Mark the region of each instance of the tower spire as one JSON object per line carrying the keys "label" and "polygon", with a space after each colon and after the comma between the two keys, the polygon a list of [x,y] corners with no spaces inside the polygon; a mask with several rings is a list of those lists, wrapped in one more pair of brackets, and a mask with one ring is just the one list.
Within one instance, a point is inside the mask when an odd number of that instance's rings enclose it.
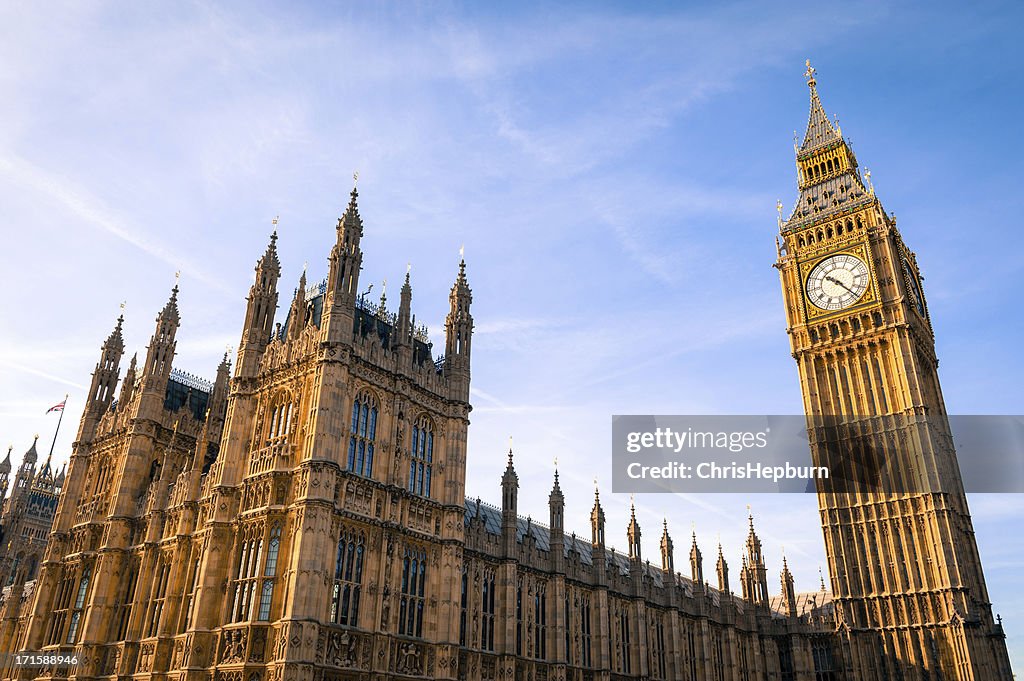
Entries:
{"label": "tower spire", "polygon": [[592,534],[592,542],[593,546],[603,548],[605,544],[605,515],[600,502],[599,489],[595,478],[594,483],[595,487],[594,502],[591,514]]}
{"label": "tower spire", "polygon": [[696,588],[702,588],[704,583],[703,570],[703,562],[702,555],[697,543],[695,529],[692,532],[692,542],[690,554],[691,571],[692,579]]}
{"label": "tower spire", "polygon": [[663,521],[663,532],[660,543],[662,563],[662,570],[670,574],[674,574],[674,549],[672,540],[667,527],[667,517]]}
{"label": "tower spire", "polygon": [[627,536],[629,547],[629,558],[638,562],[641,560],[641,531],[635,515],[635,503],[631,497],[630,510],[630,521],[627,530]]}
{"label": "tower spire", "polygon": [[177,280],[168,301],[156,318],[156,326],[148,347],[146,362],[143,368],[143,391],[148,392],[156,392],[162,397],[171,370],[176,347],[176,332],[180,323],[180,318],[177,302],[179,289]]}
{"label": "tower spire", "polygon": [[718,556],[716,566],[716,570],[718,578],[718,585],[719,591],[725,594],[730,594],[729,582],[728,565],[724,557],[721,543],[719,540],[718,547]]}
{"label": "tower spire", "polygon": [[115,326],[101,347],[101,356],[94,370],[82,420],[80,424],[78,439],[88,441],[92,439],[98,420],[109,408],[113,401],[119,374],[119,364],[124,351],[124,343],[122,333],[124,318],[122,305],[122,313],[118,316]]}
{"label": "tower spire", "polygon": [[278,299],[277,283],[281,272],[276,246],[277,239],[276,218],[265,254],[257,262],[255,268],[255,278],[248,297],[246,315],[238,351],[238,359],[236,365],[236,376],[254,376],[257,370],[259,360],[270,340]]}
{"label": "tower spire", "polygon": [[502,478],[502,533],[504,549],[507,556],[514,556],[517,530],[517,501],[519,484],[513,461],[512,438],[510,435],[509,439],[508,462]]}
{"label": "tower spire", "polygon": [[323,315],[324,322],[323,327],[328,342],[341,342],[349,339],[352,332],[362,259],[360,244],[363,233],[363,226],[358,207],[358,191],[354,183],[350,196],[350,200],[336,227],[336,241],[329,258],[330,266]]}
{"label": "tower spire", "polygon": [[837,129],[830,120],[822,104],[817,89],[816,70],[807,59],[805,75],[810,91],[810,109],[807,128],[799,152],[801,153],[836,142],[842,139]]}
{"label": "tower spire", "polygon": [[306,324],[306,290],[307,284],[305,267],[303,269],[294,296],[288,318],[288,325],[287,334],[290,339],[296,339],[302,332]]}
{"label": "tower spire", "polygon": [[450,310],[445,322],[446,338],[445,370],[451,378],[453,392],[458,399],[468,400],[469,389],[471,344],[473,329],[473,320],[470,310],[472,299],[472,292],[468,285],[465,269],[466,264],[463,258],[459,266],[459,271],[450,293]]}

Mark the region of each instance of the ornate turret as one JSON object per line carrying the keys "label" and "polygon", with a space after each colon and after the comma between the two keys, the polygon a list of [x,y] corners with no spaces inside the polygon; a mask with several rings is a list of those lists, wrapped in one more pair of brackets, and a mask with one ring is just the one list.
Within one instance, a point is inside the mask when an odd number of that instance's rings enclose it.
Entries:
{"label": "ornate turret", "polygon": [[515,551],[517,518],[518,478],[513,463],[513,452],[510,439],[510,444],[508,452],[508,463],[501,480],[502,492],[502,535],[506,556],[513,556]]}
{"label": "ornate turret", "polygon": [[306,269],[303,268],[293,299],[289,312],[287,334],[290,339],[297,339],[301,334],[304,329],[307,322],[306,317],[306,290],[307,286]]}
{"label": "ornate turret", "polygon": [[691,577],[696,589],[703,588],[704,583],[702,555],[697,544],[695,530],[692,533],[692,543],[690,553]]}
{"label": "ornate turret", "polygon": [[11,492],[11,503],[8,508],[12,508],[20,499],[24,498],[24,493],[28,491],[35,476],[35,467],[38,459],[37,442],[40,435],[36,434],[30,447],[23,456],[22,461],[16,474],[12,491]]}
{"label": "ornate turret", "polygon": [[278,297],[277,285],[280,274],[280,263],[276,249],[277,233],[275,227],[264,255],[256,262],[254,282],[250,289],[236,367],[236,376],[243,377],[255,376],[260,358],[271,338]]}
{"label": "ornate turret", "polygon": [[730,593],[728,566],[723,554],[721,543],[719,541],[718,548],[718,557],[716,565],[716,569],[718,580],[718,589],[724,594]]}
{"label": "ornate turret", "polygon": [[473,329],[473,320],[470,310],[472,299],[472,293],[467,281],[465,269],[467,264],[463,258],[460,262],[458,275],[450,293],[450,310],[445,323],[446,336],[445,373],[450,377],[453,396],[464,401],[468,401],[469,391],[471,342]]}
{"label": "ornate turret", "polygon": [[156,326],[147,351],[146,361],[143,369],[142,388],[145,393],[157,393],[162,402],[168,379],[170,375],[176,348],[176,333],[180,323],[180,318],[177,303],[179,288],[177,284],[172,289],[170,298],[156,318]]}
{"label": "ornate turret", "polygon": [[221,362],[218,366],[216,376],[207,408],[208,412],[208,417],[212,415],[214,419],[223,419],[229,388],[231,364],[229,357],[229,353],[225,351]]}
{"label": "ornate turret", "polygon": [[663,532],[660,543],[662,566],[662,570],[670,574],[674,574],[674,552],[673,543],[667,527],[667,519],[663,519]]}
{"label": "ornate turret", "polygon": [[635,515],[635,505],[631,500],[630,511],[631,515],[629,523],[627,527],[627,536],[629,551],[629,558],[633,561],[638,562],[642,560],[641,551],[641,531]]}
{"label": "ornate turret", "polygon": [[323,316],[323,327],[326,341],[336,343],[350,340],[353,329],[356,302],[362,259],[360,244],[363,233],[363,226],[358,208],[358,192],[355,185],[351,191],[349,203],[343,215],[338,221],[336,229],[336,242],[329,257],[329,272]]}
{"label": "ornate turret", "polygon": [[791,617],[796,617],[797,611],[796,596],[794,586],[794,579],[789,569],[785,555],[783,555],[783,568],[781,572],[782,605],[787,615]]}
{"label": "ornate turret", "polygon": [[101,347],[101,358],[95,367],[77,439],[91,440],[98,420],[109,408],[113,400],[119,372],[119,363],[124,351],[124,344],[122,330],[124,318],[123,314],[118,317],[115,327]]}
{"label": "ornate turret", "polygon": [[400,366],[408,366],[411,362],[412,355],[411,350],[413,330],[411,320],[411,293],[410,272],[407,271],[404,282],[400,291],[400,303],[394,333],[393,346],[400,356]]}
{"label": "ornate turret", "polygon": [[605,545],[605,515],[600,502],[599,491],[595,482],[595,499],[591,514],[592,536],[592,545],[603,549]]}
{"label": "ornate turret", "polygon": [[0,509],[2,509],[2,505],[7,493],[9,485],[9,478],[12,468],[10,457],[13,449],[13,443],[9,447],[6,457],[0,464]]}
{"label": "ornate turret", "polygon": [[755,531],[752,514],[748,515],[749,529],[746,545],[746,553],[744,557],[744,568],[743,572],[744,588],[744,597],[755,605],[767,607],[769,602],[767,583],[767,574],[760,540]]}
{"label": "ornate turret", "polygon": [[133,354],[128,369],[122,382],[119,396],[117,402],[119,411],[123,411],[127,409],[134,395],[137,379],[137,354]]}
{"label": "ornate turret", "polygon": [[559,475],[556,464],[553,486],[549,496],[549,515],[551,555],[554,568],[556,572],[561,572],[563,568],[564,526],[564,497],[559,482]]}

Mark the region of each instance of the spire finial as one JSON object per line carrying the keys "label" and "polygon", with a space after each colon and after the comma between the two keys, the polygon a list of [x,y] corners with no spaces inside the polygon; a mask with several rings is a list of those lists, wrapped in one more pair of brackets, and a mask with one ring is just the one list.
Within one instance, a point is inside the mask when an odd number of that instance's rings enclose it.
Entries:
{"label": "spire finial", "polygon": [[460,259],[464,261],[465,246],[463,243],[460,247],[459,251]]}
{"label": "spire finial", "polygon": [[511,468],[513,464],[513,438],[511,434],[509,437],[508,464]]}
{"label": "spire finial", "polygon": [[776,205],[777,212],[778,216],[778,225],[781,229],[783,225],[783,205],[781,200],[777,200]]}
{"label": "spire finial", "polygon": [[804,74],[805,78],[807,78],[808,86],[812,88],[816,87],[816,77],[815,79],[816,69],[811,65],[810,58],[805,61],[806,66],[806,70]]}
{"label": "spire finial", "polygon": [[279,221],[279,215],[276,215],[271,221],[273,229],[271,239],[276,241],[277,237],[277,232]]}
{"label": "spire finial", "polygon": [[819,564],[818,568],[820,583],[820,588],[822,592],[826,592],[826,587],[821,566]]}
{"label": "spire finial", "polygon": [[357,186],[359,176],[359,172],[354,170],[353,175],[353,189],[354,191]]}

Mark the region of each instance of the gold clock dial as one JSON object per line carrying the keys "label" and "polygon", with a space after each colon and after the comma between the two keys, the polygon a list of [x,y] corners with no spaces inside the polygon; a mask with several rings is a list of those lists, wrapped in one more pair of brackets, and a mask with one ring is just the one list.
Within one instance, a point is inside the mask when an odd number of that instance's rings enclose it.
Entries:
{"label": "gold clock dial", "polygon": [[807,299],[821,310],[839,310],[847,307],[859,300],[867,288],[869,281],[869,274],[867,266],[863,261],[851,254],[839,254],[824,259],[813,268],[807,278],[806,285]]}

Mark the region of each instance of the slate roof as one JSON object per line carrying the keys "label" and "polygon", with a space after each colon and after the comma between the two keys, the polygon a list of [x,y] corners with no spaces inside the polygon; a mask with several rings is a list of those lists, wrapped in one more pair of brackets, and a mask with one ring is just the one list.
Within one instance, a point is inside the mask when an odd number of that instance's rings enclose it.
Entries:
{"label": "slate roof", "polygon": [[[477,516],[488,534],[501,536],[501,509],[478,499],[467,498],[465,502],[464,523],[467,528]],[[548,526],[524,517],[517,517],[516,540],[520,544],[528,533],[536,543],[537,548],[546,552],[550,552],[550,530]],[[567,559],[573,552],[579,555],[579,561],[585,565],[593,565],[593,554],[591,540],[572,534],[565,534],[563,542],[563,554]],[[628,575],[630,564],[628,555],[617,551],[608,550],[605,555],[607,561],[614,563],[621,575]],[[645,575],[651,579],[655,586],[662,587],[664,583],[665,572],[660,568],[645,562],[642,569]],[[693,581],[680,575],[675,575],[685,589],[692,594]],[[719,597],[717,590],[712,589],[712,599],[716,601]]]}

